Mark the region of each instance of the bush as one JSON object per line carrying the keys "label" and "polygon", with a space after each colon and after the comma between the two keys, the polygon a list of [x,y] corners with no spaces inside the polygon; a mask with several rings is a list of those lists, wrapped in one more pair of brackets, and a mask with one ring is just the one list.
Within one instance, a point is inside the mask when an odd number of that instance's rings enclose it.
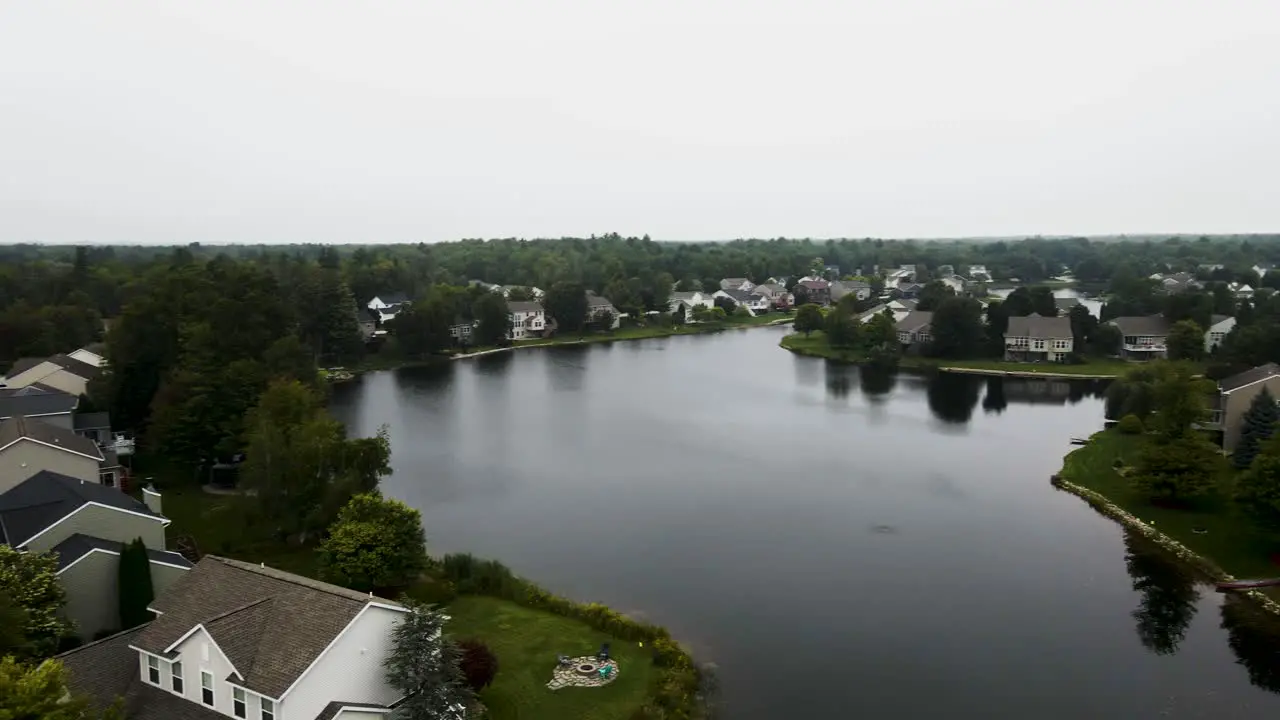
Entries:
{"label": "bush", "polygon": [[1117,423],[1117,430],[1123,434],[1134,435],[1142,434],[1144,430],[1142,422],[1135,414],[1127,414]]}
{"label": "bush", "polygon": [[458,643],[461,654],[461,670],[473,692],[478,693],[486,687],[491,684],[498,670],[498,659],[490,649],[480,641],[468,639]]}

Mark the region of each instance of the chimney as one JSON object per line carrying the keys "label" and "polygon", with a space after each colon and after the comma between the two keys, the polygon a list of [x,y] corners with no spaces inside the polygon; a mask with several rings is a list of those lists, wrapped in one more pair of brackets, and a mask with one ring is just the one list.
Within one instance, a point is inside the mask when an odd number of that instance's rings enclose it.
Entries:
{"label": "chimney", "polygon": [[147,508],[157,515],[163,515],[161,493],[155,489],[154,485],[150,483],[143,488],[143,501]]}

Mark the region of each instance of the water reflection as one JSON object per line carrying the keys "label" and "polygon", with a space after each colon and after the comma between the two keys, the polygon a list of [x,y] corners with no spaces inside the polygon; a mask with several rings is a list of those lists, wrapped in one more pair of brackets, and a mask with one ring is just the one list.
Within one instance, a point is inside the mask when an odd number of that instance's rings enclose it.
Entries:
{"label": "water reflection", "polygon": [[1164,655],[1175,653],[1196,613],[1196,604],[1200,597],[1194,577],[1177,563],[1171,560],[1166,551],[1144,536],[1132,530],[1126,530],[1124,537],[1126,552],[1126,565],[1134,589],[1141,594],[1139,607],[1131,613],[1136,622],[1136,631],[1142,644],[1155,654]]}
{"label": "water reflection", "polygon": [[995,377],[988,377],[986,392],[983,399],[983,406],[984,412],[1000,414],[1006,408],[1008,403],[1005,391],[1005,384],[1003,378]]}
{"label": "water reflection", "polygon": [[897,381],[896,370],[867,366],[860,369],[859,376],[859,383],[861,389],[871,403],[882,403],[888,399],[888,395],[893,391]]}
{"label": "water reflection", "polygon": [[935,417],[949,424],[964,424],[968,423],[979,400],[981,391],[982,379],[972,375],[952,373],[939,373],[929,380],[927,391],[928,404]]}
{"label": "water reflection", "polygon": [[1236,657],[1236,661],[1245,668],[1252,685],[1280,694],[1280,619],[1243,598],[1228,594],[1221,607],[1221,627],[1227,631],[1229,644]]}
{"label": "water reflection", "polygon": [[851,376],[858,373],[858,368],[849,365],[836,363],[827,363],[825,368],[826,374],[826,386],[829,394],[837,398],[846,398],[852,389],[853,381]]}

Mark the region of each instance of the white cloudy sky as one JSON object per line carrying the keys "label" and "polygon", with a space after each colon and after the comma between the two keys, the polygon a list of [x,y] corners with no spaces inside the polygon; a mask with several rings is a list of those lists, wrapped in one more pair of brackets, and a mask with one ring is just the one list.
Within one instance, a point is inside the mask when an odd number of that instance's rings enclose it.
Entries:
{"label": "white cloudy sky", "polygon": [[1280,0],[735,0],[290,1],[0,0],[0,241],[435,241],[465,237],[582,235],[612,231],[669,240],[748,236],[956,236],[1049,233],[1280,231]]}

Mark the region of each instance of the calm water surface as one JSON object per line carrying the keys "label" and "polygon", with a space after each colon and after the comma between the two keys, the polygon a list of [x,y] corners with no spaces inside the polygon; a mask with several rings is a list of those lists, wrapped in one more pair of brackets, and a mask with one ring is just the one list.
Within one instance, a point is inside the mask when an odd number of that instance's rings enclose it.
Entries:
{"label": "calm water surface", "polygon": [[500,559],[537,582],[576,599],[599,601],[662,624],[718,668],[727,718],[806,717],[1245,718],[1280,712],[1275,637],[1217,594],[1184,578],[1152,549],[1048,482],[1074,436],[1085,436],[1102,426],[1102,402],[1091,385],[947,376],[931,381],[912,376],[878,377],[779,350],[780,329],[756,329],[715,335],[509,353],[457,362],[442,370],[374,373],[337,389],[333,409],[358,434],[391,426],[395,474],[383,482],[385,491],[421,509],[432,551],[467,551]]}

